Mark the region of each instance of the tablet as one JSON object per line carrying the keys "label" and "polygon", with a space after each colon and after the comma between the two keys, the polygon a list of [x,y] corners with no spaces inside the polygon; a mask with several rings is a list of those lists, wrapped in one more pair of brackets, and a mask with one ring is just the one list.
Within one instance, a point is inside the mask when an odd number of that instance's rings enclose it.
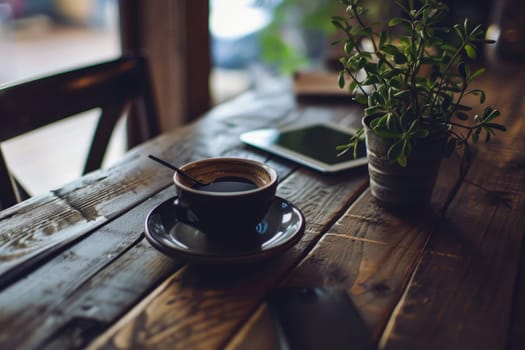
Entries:
{"label": "tablet", "polygon": [[341,156],[336,148],[339,145],[348,143],[349,139],[353,133],[352,129],[344,128],[335,124],[319,123],[314,124],[296,125],[284,128],[276,128],[262,129],[243,133],[241,136],[241,142],[297,162],[301,164],[323,172],[335,172],[359,166],[366,164],[366,150],[364,143],[360,143],[358,150],[357,158],[353,159],[353,152],[350,150]]}

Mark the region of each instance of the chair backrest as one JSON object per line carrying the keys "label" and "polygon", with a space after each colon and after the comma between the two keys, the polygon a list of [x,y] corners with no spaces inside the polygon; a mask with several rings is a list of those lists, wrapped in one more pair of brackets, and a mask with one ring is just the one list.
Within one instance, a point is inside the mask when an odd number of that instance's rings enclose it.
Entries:
{"label": "chair backrest", "polygon": [[[85,164],[83,174],[100,168],[113,130],[117,122],[130,103],[134,103],[138,112],[131,114],[142,128],[142,141],[159,134],[159,118],[147,61],[143,56],[126,56],[118,59],[30,81],[10,85],[0,86],[0,142],[4,141],[49,124],[91,109],[100,108],[101,112]],[[0,210],[16,203],[16,188],[7,167],[0,148]]]}

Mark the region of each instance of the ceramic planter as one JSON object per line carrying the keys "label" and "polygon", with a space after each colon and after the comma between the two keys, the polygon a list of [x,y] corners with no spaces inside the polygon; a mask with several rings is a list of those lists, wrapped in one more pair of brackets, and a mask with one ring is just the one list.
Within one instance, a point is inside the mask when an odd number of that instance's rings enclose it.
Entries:
{"label": "ceramic planter", "polygon": [[385,204],[411,206],[427,204],[430,200],[439,169],[446,140],[446,135],[421,139],[413,148],[406,167],[402,167],[396,163],[391,162],[385,158],[389,148],[392,144],[392,140],[378,137],[369,126],[370,121],[375,117],[369,116],[363,119],[363,125],[365,129],[370,187],[371,192],[374,197]]}

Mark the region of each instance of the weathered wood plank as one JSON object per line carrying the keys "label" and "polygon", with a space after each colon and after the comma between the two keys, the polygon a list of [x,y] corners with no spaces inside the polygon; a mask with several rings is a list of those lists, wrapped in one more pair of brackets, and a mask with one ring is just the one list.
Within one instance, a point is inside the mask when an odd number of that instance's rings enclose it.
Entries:
{"label": "weathered wood plank", "polygon": [[278,195],[286,198],[303,210],[307,221],[307,228],[303,240],[296,246],[276,259],[260,264],[239,267],[221,268],[191,266],[177,273],[101,337],[92,344],[91,348],[138,348],[142,347],[191,348],[222,348],[233,333],[250,315],[260,304],[268,288],[275,284],[318,239],[320,235],[355,198],[367,185],[366,174],[362,171],[333,176],[323,176],[316,172],[301,168],[283,181],[278,190]]}
{"label": "weathered wood plank", "polygon": [[[11,323],[7,314],[0,318],[0,322],[7,322],[9,326],[4,327],[5,332],[13,331],[22,323],[27,331],[32,330],[31,344],[23,343],[24,347],[32,348],[37,346],[41,348],[45,338],[52,348],[60,344],[72,344],[74,334],[76,343],[83,345],[112,321],[136,300],[137,294],[150,287],[151,279],[135,280],[126,277],[126,282],[135,287],[130,295],[123,286],[119,286],[115,281],[119,276],[142,276],[144,266],[156,265],[160,254],[156,252],[136,256],[136,253],[125,252],[117,262],[111,264],[111,259],[116,259],[117,250],[122,252],[141,240],[144,216],[154,204],[175,195],[174,187],[169,188],[101,228],[85,240],[63,254],[76,268],[66,267],[67,275],[62,272],[64,260],[60,257],[48,263],[45,268],[32,274],[29,278],[18,283],[15,289],[9,289],[0,294],[2,301],[8,302],[14,310],[22,310],[17,316],[17,322]],[[228,151],[227,156],[241,156],[262,161],[268,154],[253,154],[248,150]],[[269,162],[278,169],[281,178],[285,178],[297,166],[275,161]],[[38,293],[48,294],[53,289],[53,298],[62,301],[57,305],[49,304],[49,300]],[[18,290],[33,290],[28,299],[18,299]],[[141,243],[137,245],[142,248],[131,248],[131,252],[147,250],[153,250],[148,243]],[[13,346],[30,339],[10,337],[8,345]],[[32,317],[31,312],[37,306],[40,312],[36,317]],[[26,304],[30,300],[38,300],[41,304]],[[46,276],[58,274],[59,279],[50,279]],[[161,267],[157,274],[152,266],[154,276],[164,272]],[[87,307],[94,304],[97,311],[93,314],[93,307]],[[114,318],[101,317],[108,314]],[[46,280],[40,285],[38,280]],[[109,265],[100,273],[99,270]],[[103,282],[93,282],[99,280]]]}
{"label": "weathered wood plank", "polygon": [[[524,174],[525,142],[520,139],[525,121],[522,114],[512,116],[516,127],[509,131],[508,141],[495,139],[500,148],[481,151],[465,182],[457,193],[457,173],[451,165],[441,174],[431,208],[426,208],[416,215],[384,210],[366,192],[366,169],[359,169],[336,175],[321,175],[246,147],[239,147],[237,136],[244,130],[280,123],[329,118],[351,123],[356,120],[352,112],[346,121],[347,109],[297,108],[289,97],[268,94],[210,114],[206,120],[157,139],[130,153],[122,164],[112,169],[93,174],[50,195],[37,198],[1,214],[0,233],[20,234],[16,247],[5,247],[13,265],[0,265],[0,279],[15,270],[17,278],[27,273],[27,277],[8,287],[9,279],[4,279],[6,287],[1,292],[0,345],[12,348],[82,348],[103,332],[90,348],[135,348],[139,347],[243,349],[255,343],[261,348],[273,345],[263,301],[268,289],[276,285],[301,286],[336,286],[347,288],[376,339],[384,332],[380,346],[388,348],[454,347],[519,345],[519,322],[525,311],[514,312],[514,331],[509,339],[512,300],[520,297],[520,290],[514,295],[525,222]],[[290,251],[266,263],[234,267],[202,267],[191,265],[179,270],[180,263],[163,257],[143,240],[138,222],[148,202],[140,203],[172,182],[169,172],[153,165],[143,156],[152,152],[175,162],[226,154],[270,161],[278,169],[281,181],[278,194],[292,201],[305,212],[308,224],[304,239]],[[27,220],[35,225],[47,215],[52,215],[55,226],[11,229],[9,224],[27,215],[29,209],[41,216],[39,220]],[[523,85],[523,80],[518,84],[498,85],[506,111],[521,111],[521,102],[514,99],[504,100],[506,93]],[[142,301],[107,331],[109,326],[144,296]],[[47,263],[38,269],[32,257],[42,257]],[[74,223],[70,233],[59,225]],[[248,102],[254,103],[246,109],[240,108]],[[122,228],[135,227],[130,234]],[[169,188],[158,196],[168,195]],[[75,239],[75,246],[66,247]],[[289,274],[302,258],[300,265]],[[46,210],[33,208],[42,205]]]}
{"label": "weathered wood plank", "polygon": [[[442,213],[456,194],[460,183],[458,158],[444,162],[432,202],[433,211],[423,211],[427,217],[405,216],[401,213],[389,213],[375,204],[368,196],[362,197],[328,232],[308,256],[291,274],[284,284],[291,286],[337,286],[348,289],[376,340],[380,336],[422,255],[426,242],[439,225]],[[242,349],[248,347],[253,339],[266,331],[269,326],[266,317],[259,313],[258,320],[251,320],[231,342],[232,348]],[[511,84],[506,84],[490,102],[503,107],[515,104],[514,90],[518,87],[515,78]],[[500,80],[493,75],[479,84],[500,88]],[[501,138],[495,140],[496,147],[503,144]],[[513,131],[514,136],[522,133]]]}
{"label": "weathered wood plank", "polygon": [[[179,164],[195,159],[220,155],[239,156],[266,161],[278,171],[281,180],[285,179],[298,166],[278,157],[268,158],[268,154],[240,145],[238,139],[240,133],[250,128],[274,125],[276,120],[288,122],[300,119],[318,118],[339,120],[347,118],[348,109],[313,108],[299,109],[285,115],[291,105],[286,96],[277,98],[268,95],[263,109],[261,104],[247,115],[234,108],[234,114],[212,112],[206,120],[162,136],[133,150],[117,166],[91,174],[56,191],[51,195],[33,199],[1,213],[5,230],[0,230],[0,237],[8,238],[12,231],[22,235],[21,241],[26,242],[31,251],[17,251],[18,247],[4,251],[12,264],[0,266],[0,278],[4,278],[5,289],[0,293],[2,304],[7,303],[11,306],[1,317],[0,323],[6,326],[0,334],[0,343],[13,347],[78,347],[86,343],[129,307],[145,290],[155,285],[154,279],[161,280],[167,265],[148,244],[141,241],[141,226],[136,226],[132,233],[122,231],[122,227],[135,224],[125,218],[143,219],[145,203],[125,213],[149,196],[171,184],[171,171],[159,167],[144,156],[153,153]],[[58,202],[52,222],[53,229],[42,229],[36,225],[49,217],[48,211],[39,209],[43,203]],[[10,225],[29,211],[36,216],[23,221],[35,224],[22,231]],[[143,281],[138,278],[151,263],[159,269],[158,273]],[[137,286],[137,290],[129,291],[115,281],[123,282],[132,276],[128,282]],[[23,326],[26,332],[33,333],[30,338],[21,333],[14,337],[7,336]],[[61,217],[74,214],[79,229],[69,221]],[[69,244],[89,233],[91,235],[70,249]],[[8,288],[8,282],[27,274],[26,278]],[[36,269],[42,260],[49,260],[42,268]],[[40,240],[34,233],[47,232]],[[235,118],[242,118],[242,123],[235,124]],[[145,249],[147,254],[137,254]],[[48,204],[44,208],[55,208]],[[328,180],[334,184],[338,180]],[[100,239],[104,244],[96,243]]]}
{"label": "weathered wood plank", "polygon": [[[458,165],[460,159],[452,158],[444,161],[434,192],[431,206],[420,210],[416,215],[401,211],[388,211],[381,207],[371,196],[368,190],[345,212],[341,214],[339,218],[318,243],[281,284],[285,286],[308,287],[328,286],[347,289],[376,340],[378,339],[409,278],[421,255],[431,232],[435,230],[438,224],[442,209],[454,190],[459,179]],[[242,328],[229,345],[230,349],[248,349],[254,341],[261,338],[261,334],[266,334],[272,325],[268,322],[269,317],[264,310]],[[260,348],[270,347],[272,340],[269,336],[268,343],[262,343]]]}
{"label": "weathered wood plank", "polygon": [[[21,322],[27,331],[32,330],[31,344],[41,346],[44,338],[52,334],[49,340],[52,349],[58,342],[71,344],[74,333],[77,344],[85,344],[99,329],[114,319],[100,316],[108,314],[114,318],[125,310],[137,298],[136,294],[149,287],[150,278],[142,279],[144,266],[154,265],[159,259],[157,252],[137,255],[127,252],[115,263],[110,264],[111,260],[116,258],[116,247],[122,252],[139,241],[142,233],[144,216],[154,204],[175,194],[175,189],[171,187],[103,227],[85,240],[63,253],[76,268],[67,267],[67,275],[59,270],[65,261],[61,258],[50,261],[42,271],[37,271],[27,279],[20,282],[14,292],[0,293],[0,299],[11,304],[13,309],[22,310],[17,316],[17,322],[11,324],[4,314],[0,322],[8,322],[10,326],[3,327],[5,332],[15,331],[11,327],[19,327]],[[128,295],[125,288],[115,283],[115,279],[120,276],[138,276],[142,280],[136,281],[127,277],[125,282],[134,286],[133,295]],[[48,299],[39,294],[49,295],[49,290],[53,290],[53,298],[61,301],[59,305],[50,305]],[[281,178],[285,178],[295,166],[290,169],[282,164],[278,167]],[[33,290],[28,299],[18,299],[18,290]],[[24,338],[9,337],[9,345],[14,346],[19,341],[28,341]],[[265,161],[245,150],[243,156]],[[27,304],[28,300],[36,300],[41,302],[40,306]],[[37,306],[40,312],[36,317],[32,317],[31,312]],[[48,275],[58,274],[62,279],[48,279]],[[98,275],[110,275],[101,282],[92,282],[102,278]],[[139,243],[138,246],[146,246],[148,250],[153,250],[148,243]],[[101,267],[97,260],[105,265],[109,267],[100,272]],[[87,306],[96,304],[95,315],[92,307]],[[32,348],[36,346],[30,346],[26,343],[24,347]],[[47,280],[39,285],[38,280]],[[130,252],[135,252],[138,248],[132,248]],[[146,249],[142,247],[139,251]]]}
{"label": "weathered wood plank", "polygon": [[520,271],[517,280],[517,286],[516,291],[513,297],[513,313],[511,321],[511,327],[509,331],[508,346],[508,350],[519,350],[525,348],[525,254],[522,254],[525,250],[525,239],[522,243],[522,252],[519,267]]}
{"label": "weathered wood plank", "polygon": [[[522,98],[511,93],[509,89],[523,89],[525,82],[515,77],[512,84],[492,86],[490,92],[494,92],[496,99],[493,103],[501,106],[504,122],[509,129],[505,137],[501,137],[489,148],[480,146],[477,156],[459,192],[448,209],[440,230],[433,236],[405,294],[398,307],[381,342],[382,347],[389,349],[437,349],[445,347],[452,349],[501,349],[520,344],[519,326],[513,334],[511,321],[520,322],[525,314],[522,304],[512,305],[516,300],[516,289],[523,246],[525,218],[525,175],[523,171],[525,160],[523,133],[525,111]],[[513,96],[506,100],[505,96]]]}
{"label": "weathered wood plank", "polygon": [[[238,136],[242,132],[251,128],[250,123],[233,127],[228,120],[242,117],[240,108],[245,102],[243,97],[240,102],[235,100],[228,106],[223,107],[223,113],[215,112],[202,122],[190,125],[160,137],[136,148],[131,152],[118,164],[108,169],[100,170],[67,185],[53,193],[31,199],[0,213],[0,288],[29,271],[45,259],[60,251],[63,247],[132,207],[170,184],[169,170],[161,169],[144,156],[154,153],[178,164],[182,164],[192,160],[222,155],[239,146]],[[254,120],[259,126],[268,125],[283,117],[294,105],[290,96],[285,93],[266,97],[265,106],[261,107],[263,102],[255,99],[256,94],[250,94],[253,110],[244,118]],[[228,108],[235,109],[235,113],[230,115]],[[21,228],[19,222],[24,223]]]}
{"label": "weathered wood plank", "polygon": [[[399,310],[392,321],[392,331],[384,341],[385,347],[389,349],[404,349],[425,347],[429,349],[440,349],[448,342],[449,348],[468,349],[502,349],[506,347],[512,312],[514,292],[521,254],[525,222],[525,174],[509,167],[509,163],[502,162],[500,152],[487,152],[479,156],[456,200],[451,204],[440,231],[433,236]],[[525,152],[513,152],[520,162],[525,161]]]}
{"label": "weathered wood plank", "polygon": [[283,284],[287,286],[327,286],[347,289],[375,339],[377,340],[393,309],[401,295],[412,271],[420,259],[425,243],[439,221],[435,211],[428,209],[416,215],[397,213],[389,213],[380,209],[374,199],[367,193],[332,227],[319,243],[292,273],[290,277]]}
{"label": "weathered wood plank", "polygon": [[[53,193],[32,199],[0,213],[0,286],[30,268],[43,259],[84,234],[104,223],[106,219],[114,217],[168,185],[170,181],[162,170],[143,159],[146,154],[153,153],[180,164],[196,159],[222,155],[239,146],[238,137],[241,132],[256,128],[275,125],[301,119],[306,120],[314,118],[327,119],[342,119],[350,108],[312,108],[297,109],[293,96],[284,86],[273,86],[277,89],[250,92],[214,109],[205,115],[202,121],[182,128],[139,147],[130,153],[117,165],[109,169],[98,171],[68,185]],[[29,211],[35,220],[27,220],[24,214]],[[16,226],[18,221],[24,222],[24,228]],[[52,202],[47,206],[42,204]]]}
{"label": "weathered wood plank", "polygon": [[[137,274],[133,279],[119,263],[121,254],[134,256],[138,261],[147,262],[143,256],[139,258],[126,250],[143,239],[144,215],[154,204],[173,195],[174,189],[168,189],[129,212],[106,225],[88,237],[62,253],[19,282],[4,289],[0,294],[2,309],[0,316],[0,348],[37,348],[49,336],[68,323],[82,319],[87,321],[108,322],[131,306],[133,302],[153,284],[173,271],[180,263],[159,259],[160,253],[155,251],[155,261],[138,266],[143,268],[143,274]],[[114,273],[106,278],[96,277],[104,282],[92,288],[89,281],[109,265]],[[128,264],[137,269],[136,262],[127,260]],[[87,296],[82,295],[78,290],[88,290]]]}
{"label": "weathered wood plank", "polygon": [[[39,204],[40,197],[21,203],[13,208],[2,212],[3,218],[0,222],[1,228],[0,235],[2,243],[2,258],[4,262],[0,267],[0,286],[5,286],[8,281],[26,273],[39,264],[41,256],[50,257],[68,244],[127,210],[170,184],[169,170],[155,168],[138,150],[117,167],[95,172],[53,192],[54,198],[52,204],[58,203],[55,210],[53,204],[34,208],[33,202]],[[152,150],[162,146],[166,140],[161,138],[150,144]],[[19,236],[18,240],[24,244],[13,244],[12,236]],[[192,157],[194,153],[182,153],[183,160]],[[48,216],[51,207],[53,216]],[[18,226],[21,221],[24,227]]]}

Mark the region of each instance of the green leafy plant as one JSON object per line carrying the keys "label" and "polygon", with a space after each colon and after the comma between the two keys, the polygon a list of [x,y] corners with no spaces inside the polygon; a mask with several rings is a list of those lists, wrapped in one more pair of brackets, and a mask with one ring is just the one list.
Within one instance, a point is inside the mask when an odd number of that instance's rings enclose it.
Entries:
{"label": "green leafy plant", "polygon": [[[346,17],[332,17],[332,22],[344,35],[344,56],[340,59],[342,66],[339,76],[339,86],[351,90],[357,102],[365,105],[365,116],[372,115],[377,116],[370,125],[374,132],[379,136],[393,141],[386,156],[391,162],[406,166],[413,147],[417,147],[418,140],[425,138],[446,134],[446,155],[450,155],[458,148],[463,148],[466,156],[470,154],[469,144],[475,144],[482,136],[488,142],[497,130],[505,131],[505,127],[494,121],[501,112],[487,105],[481,114],[475,114],[466,96],[473,95],[478,104],[484,104],[486,97],[483,90],[469,88],[470,83],[484,72],[485,68],[471,69],[472,62],[481,46],[494,41],[484,39],[484,30],[478,25],[471,29],[467,19],[462,25],[457,24],[449,28],[444,24],[448,14],[448,7],[438,0],[427,0],[395,2],[403,15],[389,20],[385,30],[376,30],[373,25],[367,23],[367,10],[360,0],[341,0],[346,7]],[[360,129],[347,143],[337,148],[342,152],[353,150],[355,156],[358,144],[363,138],[364,130]],[[458,40],[444,40],[454,34]]]}

